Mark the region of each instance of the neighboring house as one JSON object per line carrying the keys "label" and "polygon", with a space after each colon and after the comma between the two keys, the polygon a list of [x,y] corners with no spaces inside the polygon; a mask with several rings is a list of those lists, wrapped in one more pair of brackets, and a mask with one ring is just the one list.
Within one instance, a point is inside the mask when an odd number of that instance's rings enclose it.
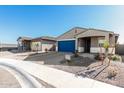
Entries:
{"label": "neighboring house", "polygon": [[43,36],[41,37],[35,38],[31,40],[31,50],[34,51],[38,51],[36,50],[41,51],[45,52],[44,51],[46,50],[51,51],[55,51],[55,49],[56,45],[55,47],[56,42],[56,38],[47,36]]}
{"label": "neighboring house", "polygon": [[20,37],[17,39],[18,45],[18,51],[21,51],[19,52],[24,51],[30,51],[31,50],[30,46],[32,38],[28,37]]}
{"label": "neighboring house", "polygon": [[[100,53],[100,52],[102,49],[103,54],[105,51],[106,50],[102,47],[100,50],[100,46],[102,46],[104,42],[104,40],[108,40],[110,45],[109,49],[109,53],[111,53],[113,45],[114,47],[117,42],[119,35],[111,31],[107,31],[98,29],[94,29],[90,28],[90,29],[78,27],[74,27],[76,28],[73,28],[67,32],[63,34],[58,37],[57,38],[57,51],[64,52],[75,52],[77,50],[78,52],[93,53]],[[115,46],[114,49],[113,53],[115,53]]]}
{"label": "neighboring house", "polygon": [[0,51],[6,51],[17,50],[17,44],[2,44],[4,43],[0,44]]}
{"label": "neighboring house", "polygon": [[43,51],[43,52],[47,49],[49,51],[55,51],[55,46],[56,48],[55,43],[56,45],[56,39],[53,37],[46,36],[42,36],[42,37],[35,38],[33,39],[29,37],[20,37],[17,39],[18,43],[18,49],[20,52],[27,51]]}

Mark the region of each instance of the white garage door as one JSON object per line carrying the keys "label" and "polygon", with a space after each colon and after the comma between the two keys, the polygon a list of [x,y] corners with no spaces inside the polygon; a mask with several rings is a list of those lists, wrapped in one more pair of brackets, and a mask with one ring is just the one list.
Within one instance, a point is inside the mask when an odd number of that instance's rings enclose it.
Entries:
{"label": "white garage door", "polygon": [[48,51],[53,47],[53,44],[42,44],[42,51],[44,52],[46,48]]}

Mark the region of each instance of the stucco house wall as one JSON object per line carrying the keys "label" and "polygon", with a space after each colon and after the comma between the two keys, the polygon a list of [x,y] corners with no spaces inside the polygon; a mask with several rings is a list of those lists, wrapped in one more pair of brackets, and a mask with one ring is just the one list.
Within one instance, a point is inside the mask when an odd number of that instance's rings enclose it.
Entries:
{"label": "stucco house wall", "polygon": [[80,38],[78,40],[78,52],[84,52],[84,39]]}
{"label": "stucco house wall", "polygon": [[31,44],[31,50],[34,51],[41,51],[41,42],[37,41],[32,41]]}
{"label": "stucco house wall", "polygon": [[[54,50],[55,44],[57,42],[50,40],[39,40],[37,41],[32,41],[31,46],[31,50],[34,51],[38,51],[36,50],[44,52],[46,48],[48,51],[53,50]],[[35,45],[39,44],[38,45],[38,46]]]}

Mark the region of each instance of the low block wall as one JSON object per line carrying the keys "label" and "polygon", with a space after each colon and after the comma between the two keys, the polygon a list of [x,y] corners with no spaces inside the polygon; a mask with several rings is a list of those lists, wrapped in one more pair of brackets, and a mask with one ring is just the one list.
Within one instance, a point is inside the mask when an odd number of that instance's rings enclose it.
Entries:
{"label": "low block wall", "polygon": [[84,52],[84,47],[78,47],[78,52]]}
{"label": "low block wall", "polygon": [[[90,50],[91,53],[100,53],[102,50],[102,53],[105,53],[105,48],[101,48],[100,50],[100,47],[91,47]],[[108,53],[111,53],[113,48],[109,48]],[[115,49],[114,47],[113,54],[115,54]]]}
{"label": "low block wall", "polygon": [[124,55],[124,44],[120,44],[116,46],[116,52],[115,50],[116,54]]}

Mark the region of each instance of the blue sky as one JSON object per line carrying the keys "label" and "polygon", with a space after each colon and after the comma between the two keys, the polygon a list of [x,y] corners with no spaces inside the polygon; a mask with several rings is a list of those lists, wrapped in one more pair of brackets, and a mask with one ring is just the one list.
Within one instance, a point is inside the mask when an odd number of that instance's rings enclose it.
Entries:
{"label": "blue sky", "polygon": [[124,12],[124,6],[90,6],[92,5],[87,6],[81,5],[83,6],[0,6],[0,38],[1,42],[6,43],[16,43],[16,39],[20,36],[38,37],[41,36],[47,35],[48,36],[57,36],[65,32],[74,27],[79,26],[77,27],[91,28],[95,28],[109,30],[113,31],[120,34],[119,42],[122,43],[124,43],[124,33],[123,35],[124,27],[124,15],[123,10]]}

